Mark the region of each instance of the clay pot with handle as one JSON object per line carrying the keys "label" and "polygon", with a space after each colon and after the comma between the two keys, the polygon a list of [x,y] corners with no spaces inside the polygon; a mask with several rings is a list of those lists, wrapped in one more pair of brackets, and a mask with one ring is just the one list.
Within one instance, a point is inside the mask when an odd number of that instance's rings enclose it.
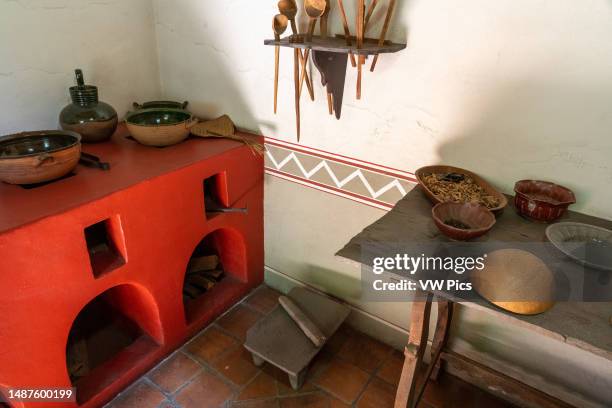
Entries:
{"label": "clay pot with handle", "polygon": [[62,177],[72,171],[78,164],[81,153],[81,136],[75,132],[47,130],[47,131],[26,132],[7,136],[0,138],[0,181],[12,184],[31,184],[49,181]]}

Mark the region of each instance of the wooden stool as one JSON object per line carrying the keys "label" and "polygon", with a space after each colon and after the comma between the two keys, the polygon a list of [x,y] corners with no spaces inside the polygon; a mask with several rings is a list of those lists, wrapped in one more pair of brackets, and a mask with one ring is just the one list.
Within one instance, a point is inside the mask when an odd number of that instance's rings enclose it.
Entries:
{"label": "wooden stool", "polygon": [[[288,374],[291,385],[294,390],[298,390],[303,384],[307,370],[309,364],[324,345],[317,347],[309,339],[282,307],[278,305],[271,313],[262,319],[249,329],[244,347],[251,352],[254,364],[260,366],[265,362],[272,364]],[[350,310],[347,306],[328,297],[300,287],[296,287],[289,292],[288,296],[324,334],[328,340],[333,335],[349,314]]]}

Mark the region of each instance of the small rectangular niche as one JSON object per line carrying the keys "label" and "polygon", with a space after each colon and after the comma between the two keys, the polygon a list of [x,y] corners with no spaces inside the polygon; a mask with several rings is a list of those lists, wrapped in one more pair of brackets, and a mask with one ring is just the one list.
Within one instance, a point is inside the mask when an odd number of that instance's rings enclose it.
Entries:
{"label": "small rectangular niche", "polygon": [[86,227],[84,233],[91,265],[94,277],[97,278],[122,266],[126,263],[125,244],[120,220],[118,216],[114,216],[107,219]]}
{"label": "small rectangular niche", "polygon": [[226,172],[221,172],[207,178],[203,181],[204,205],[207,219],[219,214],[213,210],[217,209],[224,209],[229,207],[229,198],[227,182],[227,176]]}

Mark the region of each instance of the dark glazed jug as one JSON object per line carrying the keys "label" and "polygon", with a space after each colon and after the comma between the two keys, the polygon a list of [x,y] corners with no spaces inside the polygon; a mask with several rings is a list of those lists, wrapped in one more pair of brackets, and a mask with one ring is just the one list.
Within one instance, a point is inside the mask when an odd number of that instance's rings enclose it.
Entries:
{"label": "dark glazed jug", "polygon": [[77,86],[69,87],[72,103],[64,108],[60,114],[59,120],[62,129],[76,132],[82,136],[82,141],[90,143],[101,142],[109,139],[116,129],[118,121],[117,113],[113,107],[103,102],[98,100],[98,87],[90,85],[85,85],[83,75],[81,69],[75,70]]}

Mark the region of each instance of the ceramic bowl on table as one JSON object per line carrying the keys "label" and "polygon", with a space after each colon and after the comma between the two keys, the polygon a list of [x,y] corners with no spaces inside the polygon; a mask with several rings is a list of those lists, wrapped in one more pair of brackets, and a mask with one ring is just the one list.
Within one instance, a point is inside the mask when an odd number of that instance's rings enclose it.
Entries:
{"label": "ceramic bowl on table", "polygon": [[49,181],[59,178],[71,172],[78,165],[81,153],[81,136],[75,132],[50,130],[44,131],[26,132],[7,136],[0,138],[0,181],[12,184],[31,184]]}
{"label": "ceramic bowl on table", "polygon": [[521,180],[516,183],[514,188],[515,196],[514,202],[516,210],[520,215],[535,221],[542,222],[551,222],[556,220],[562,216],[570,205],[575,203],[576,199],[574,193],[567,188],[550,182],[534,180]]}
{"label": "ceramic bowl on table", "polygon": [[506,196],[495,189],[488,182],[478,175],[468,170],[452,166],[442,165],[434,165],[420,168],[414,173],[422,190],[430,201],[435,204],[445,202],[453,202],[460,203],[477,201],[485,206],[494,213],[500,214],[508,203]]}
{"label": "ceramic bowl on table", "polygon": [[454,240],[465,241],[479,237],[485,234],[494,226],[496,219],[493,213],[483,205],[476,203],[452,203],[448,202],[436,204],[432,209],[432,217],[438,229],[446,236]]}
{"label": "ceramic bowl on table", "polygon": [[149,146],[154,146],[159,147],[168,146],[182,142],[189,136],[191,127],[198,123],[198,119],[182,109],[156,108],[147,108],[128,113],[125,120],[131,136],[140,143]]}
{"label": "ceramic bowl on table", "polygon": [[587,224],[572,222],[561,222],[549,226],[546,230],[546,237],[557,249],[570,258],[581,265],[605,271],[612,272],[612,231],[607,229]]}

